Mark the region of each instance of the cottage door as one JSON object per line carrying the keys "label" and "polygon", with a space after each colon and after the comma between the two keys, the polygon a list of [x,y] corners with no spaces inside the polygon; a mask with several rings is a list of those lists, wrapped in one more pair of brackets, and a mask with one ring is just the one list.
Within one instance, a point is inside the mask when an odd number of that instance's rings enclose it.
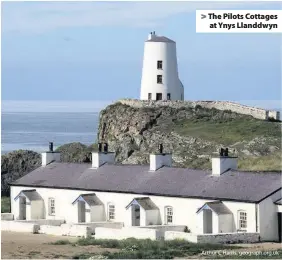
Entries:
{"label": "cottage door", "polygon": [[26,198],[24,197],[19,197],[19,219],[22,220],[26,220]]}

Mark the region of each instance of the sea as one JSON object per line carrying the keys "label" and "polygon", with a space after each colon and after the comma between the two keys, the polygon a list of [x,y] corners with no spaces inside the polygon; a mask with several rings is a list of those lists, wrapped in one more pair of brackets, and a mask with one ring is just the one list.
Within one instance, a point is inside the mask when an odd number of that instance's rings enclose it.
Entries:
{"label": "sea", "polygon": [[64,144],[74,142],[78,142],[89,145],[95,142],[97,138],[99,112],[95,112],[91,113],[87,112],[2,112],[2,118],[1,127],[2,131],[1,138],[1,153],[4,154],[14,150],[22,149],[40,152],[48,150],[49,142],[54,142],[54,149]]}

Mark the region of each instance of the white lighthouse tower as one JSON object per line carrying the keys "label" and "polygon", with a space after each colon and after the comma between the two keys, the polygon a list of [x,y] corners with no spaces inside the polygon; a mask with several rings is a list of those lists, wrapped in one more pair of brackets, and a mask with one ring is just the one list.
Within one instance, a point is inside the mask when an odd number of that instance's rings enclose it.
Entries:
{"label": "white lighthouse tower", "polygon": [[172,40],[166,37],[162,36],[157,36],[154,31],[149,34],[148,40],[145,42],[142,75],[141,86],[140,100],[184,100],[184,89],[178,75],[178,70],[176,50],[176,43]]}

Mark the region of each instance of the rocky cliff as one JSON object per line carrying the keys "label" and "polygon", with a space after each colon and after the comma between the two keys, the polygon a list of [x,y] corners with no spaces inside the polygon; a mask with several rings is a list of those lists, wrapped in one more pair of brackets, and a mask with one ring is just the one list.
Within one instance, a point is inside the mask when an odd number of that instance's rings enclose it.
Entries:
{"label": "rocky cliff", "polygon": [[177,108],[177,106],[132,106],[128,105],[123,102],[117,102],[102,110],[100,114],[98,137],[99,142],[107,141],[111,150],[117,151],[117,161],[124,163],[143,164],[148,163],[149,159],[149,153],[157,151],[158,144],[163,143],[165,152],[172,152],[174,165],[182,167],[205,168],[211,168],[210,157],[215,155],[220,147],[228,147],[233,154],[239,156],[239,165],[241,169],[250,170],[280,170],[281,153],[281,123],[255,119],[254,117],[235,113],[229,110],[221,110],[204,108],[199,105],[193,107],[189,106]]}
{"label": "rocky cliff", "polygon": [[[163,143],[165,152],[173,152],[173,165],[183,167],[200,168],[204,169],[211,168],[210,158],[217,153],[218,148],[228,147],[232,153],[239,156],[239,168],[246,170],[277,170],[281,171],[281,122],[259,120],[252,117],[225,110],[210,109],[199,106],[201,105],[183,107],[171,106],[147,106],[135,107],[118,102],[101,110],[97,140],[101,142],[107,141],[109,145],[109,150],[116,151],[118,163],[144,164],[149,162],[149,153],[156,152],[159,143]],[[41,165],[41,156],[37,152],[20,150],[3,155],[1,159],[1,185],[2,195],[9,195],[8,183],[15,180]],[[61,152],[61,161],[82,163],[91,161],[91,152],[97,149],[97,145],[86,146],[80,143],[72,143],[61,146],[57,150]]]}
{"label": "rocky cliff", "polygon": [[[9,195],[9,186],[8,184],[23,176],[29,172],[41,166],[41,155],[33,151],[23,150],[17,150],[1,156],[1,194],[5,196],[5,195]],[[96,150],[97,146],[94,144],[90,146],[85,145],[80,143],[71,143],[60,146],[57,150],[61,153],[61,161],[66,162],[83,163],[91,161],[91,152]]]}

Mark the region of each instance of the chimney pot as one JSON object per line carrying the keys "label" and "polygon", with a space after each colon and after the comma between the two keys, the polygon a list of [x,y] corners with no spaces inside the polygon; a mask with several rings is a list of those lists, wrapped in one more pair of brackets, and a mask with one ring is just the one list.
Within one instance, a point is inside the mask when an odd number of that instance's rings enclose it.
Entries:
{"label": "chimney pot", "polygon": [[49,152],[53,152],[53,142],[49,142]]}
{"label": "chimney pot", "polygon": [[100,143],[98,143],[98,151],[101,152],[102,152],[102,144]]}
{"label": "chimney pot", "polygon": [[162,154],[163,154],[163,144],[159,144],[159,153]]}
{"label": "chimney pot", "polygon": [[104,143],[104,153],[108,153],[108,144],[106,143]]}

